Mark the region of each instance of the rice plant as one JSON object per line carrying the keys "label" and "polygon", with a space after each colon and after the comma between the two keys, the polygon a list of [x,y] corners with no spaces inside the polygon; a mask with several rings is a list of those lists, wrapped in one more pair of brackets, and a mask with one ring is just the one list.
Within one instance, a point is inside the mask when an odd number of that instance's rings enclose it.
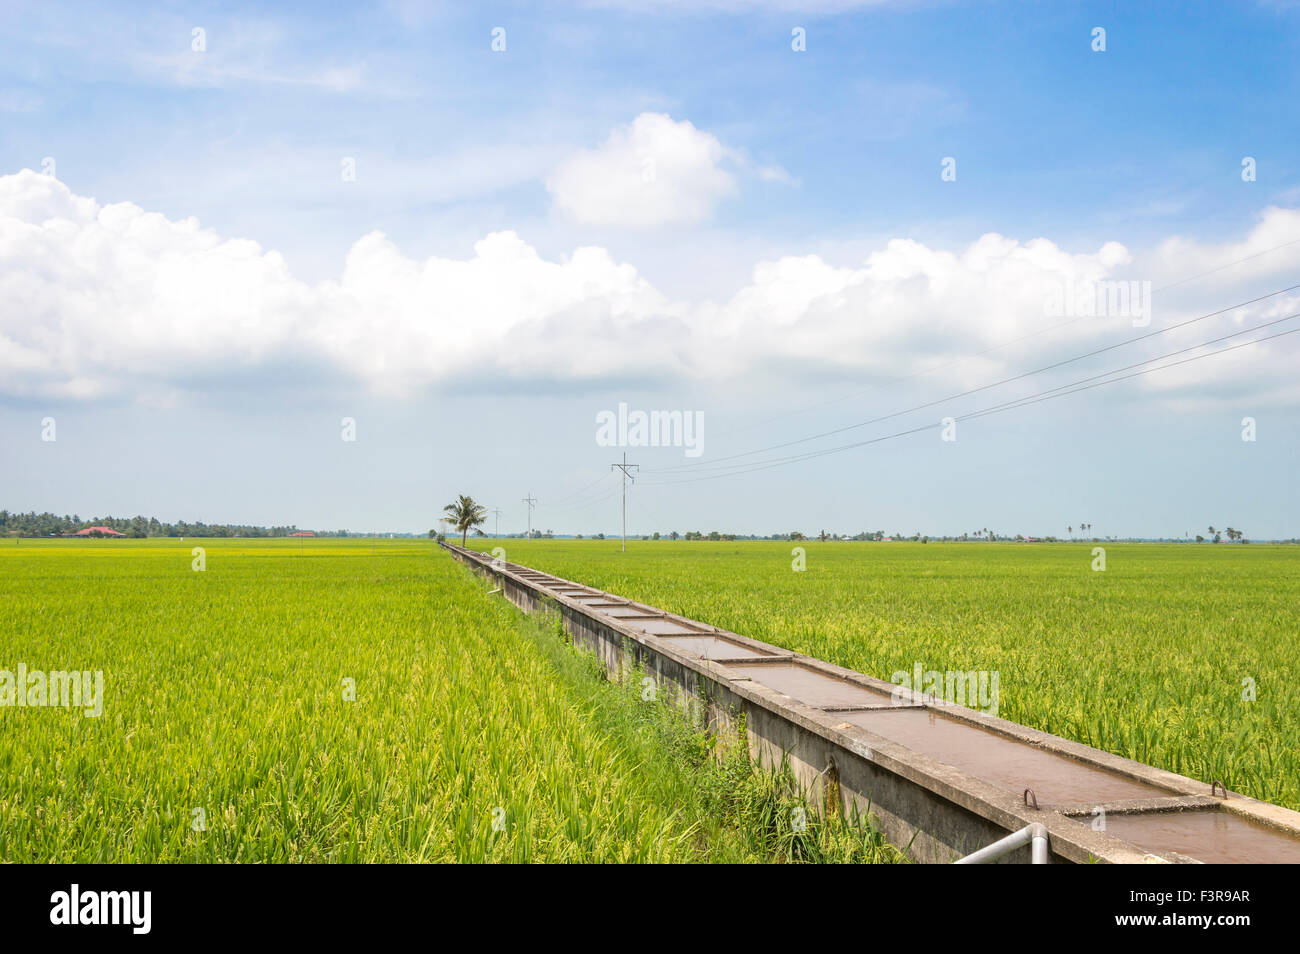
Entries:
{"label": "rice plant", "polygon": [[1235,791],[1300,810],[1300,549],[1293,546],[1106,544],[1106,570],[1093,570],[1092,544],[864,543],[802,541],[807,569],[793,571],[790,543],[637,541],[620,555],[617,541],[507,540],[510,559],[888,680],[920,663],[927,669],[1000,673],[999,716],[1207,782],[1218,778]]}
{"label": "rice plant", "polygon": [[[720,763],[711,756],[713,741],[663,705],[648,705],[606,677],[544,619],[526,617],[428,542],[179,540],[30,542],[0,548],[0,671],[101,671],[104,678],[101,714],[52,705],[0,706],[0,862],[653,862],[813,860],[897,860],[897,852],[842,824],[819,831],[821,851],[789,851],[777,838],[750,830],[752,812],[735,812],[718,803]],[[750,786],[765,785],[755,768]]]}

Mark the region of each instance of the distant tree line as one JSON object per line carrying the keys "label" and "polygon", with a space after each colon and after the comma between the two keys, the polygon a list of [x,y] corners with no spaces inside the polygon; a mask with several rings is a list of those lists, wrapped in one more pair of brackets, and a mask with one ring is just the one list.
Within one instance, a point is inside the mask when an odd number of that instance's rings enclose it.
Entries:
{"label": "distant tree line", "polygon": [[1007,536],[1000,535],[988,530],[984,530],[975,535],[965,534],[958,536],[936,536],[923,534],[918,531],[910,535],[899,531],[889,535],[885,530],[862,531],[855,534],[835,533],[823,529],[815,534],[806,534],[801,531],[790,531],[764,535],[749,535],[712,531],[706,533],[701,531],[689,531],[683,534],[675,531],[662,535],[658,532],[648,535],[643,535],[640,539],[651,540],[726,541],[749,540],[788,541],[798,542],[813,539],[823,542],[832,541],[843,542],[850,541],[859,542],[910,541],[927,543],[931,541],[958,542],[972,540],[1035,542],[1056,542],[1057,538],[1051,536],[1041,537],[1028,537],[1019,534]]}
{"label": "distant tree line", "polygon": [[[899,531],[889,534],[882,530],[860,532],[855,534],[835,533],[823,530],[815,534],[806,534],[801,531],[789,531],[767,535],[739,534],[716,531],[696,531],[641,534],[634,537],[641,540],[732,541],[779,541],[864,542],[905,541],[925,543],[934,542],[990,542],[1059,543],[1067,540],[1051,534],[1039,536],[1005,533],[985,528],[956,535],[928,535],[917,531],[910,534]],[[1087,540],[1091,542],[1184,542],[1182,538],[1106,537],[1089,536],[1082,539],[1074,535],[1075,527],[1070,526],[1070,541]],[[1242,532],[1233,528],[1218,530],[1210,528],[1214,543],[1220,542],[1223,537],[1235,542],[1248,543]],[[551,539],[552,532],[533,531],[533,537]],[[1092,523],[1082,523],[1077,528],[1087,533],[1092,530]],[[1297,543],[1296,539],[1280,539],[1273,543]],[[591,539],[605,539],[605,533],[589,535]],[[1205,537],[1196,535],[1196,543],[1205,542]],[[575,539],[583,539],[584,534],[576,534]],[[511,534],[520,537],[524,534]]]}
{"label": "distant tree line", "polygon": [[[1216,544],[1222,541],[1223,536],[1226,536],[1230,542],[1237,542],[1248,543],[1249,541],[1245,539],[1243,532],[1231,527],[1220,529],[1216,529],[1213,525],[1209,525],[1208,531],[1212,538],[1211,542]],[[1205,538],[1198,533],[1195,538],[1197,543],[1205,542]]]}
{"label": "distant tree line", "polygon": [[[0,533],[31,537],[44,537],[73,534],[84,528],[102,526],[119,532],[130,538],[165,537],[282,537],[298,531],[297,525],[266,527],[261,526],[194,523],[179,521],[175,523],[162,522],[155,518],[140,516],[120,518],[109,516],[84,519],[77,515],[58,515],[51,513],[13,513],[0,509]],[[329,532],[317,532],[317,536],[348,536],[347,530]]]}

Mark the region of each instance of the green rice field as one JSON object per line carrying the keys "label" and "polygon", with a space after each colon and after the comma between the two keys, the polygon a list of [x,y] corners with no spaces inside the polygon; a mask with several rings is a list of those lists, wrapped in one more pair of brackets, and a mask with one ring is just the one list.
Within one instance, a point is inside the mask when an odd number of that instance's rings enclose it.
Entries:
{"label": "green rice field", "polygon": [[[571,649],[554,623],[519,613],[466,568],[425,540],[9,540],[0,545],[0,703],[5,670],[103,670],[99,716],[74,707],[0,705],[0,861],[740,861],[896,861],[869,821],[792,823],[804,803],[788,775],[752,766],[742,747],[697,732],[673,707],[640,699],[635,682],[610,684],[592,659]],[[794,571],[791,543],[633,541],[622,555],[617,541],[477,540],[478,547],[505,546],[507,558],[877,676],[914,669],[998,671],[1000,716],[1289,807],[1300,808],[1299,551],[1291,547],[1108,545],[1105,572],[1093,571],[1092,544],[804,543],[806,570]],[[195,569],[194,545],[205,549],[203,569]]]}
{"label": "green rice field", "polygon": [[[316,862],[525,861],[648,862],[897,861],[900,857],[870,825],[818,820],[786,773],[754,767],[744,747],[697,733],[669,703],[641,700],[636,683],[610,684],[591,658],[572,650],[553,623],[521,614],[430,541],[157,539],[135,541],[7,540],[0,544],[0,703],[5,672],[103,671],[103,689],[96,706],[14,705],[0,705],[0,862]],[[194,546],[205,550],[197,570]]]}
{"label": "green rice field", "polygon": [[1234,791],[1300,810],[1300,549],[1293,546],[1105,544],[1105,571],[1093,571],[1093,544],[801,542],[807,569],[793,571],[792,543],[630,541],[623,555],[618,541],[478,540],[475,547],[505,546],[508,559],[885,679],[921,664],[924,669],[999,672],[999,716],[1207,782],[1218,778]]}

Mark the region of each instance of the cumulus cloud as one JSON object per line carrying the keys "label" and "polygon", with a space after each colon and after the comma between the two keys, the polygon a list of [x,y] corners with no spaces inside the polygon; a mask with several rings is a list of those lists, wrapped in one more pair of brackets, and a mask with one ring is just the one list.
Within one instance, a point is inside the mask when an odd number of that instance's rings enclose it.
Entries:
{"label": "cumulus cloud", "polygon": [[[27,171],[0,178],[0,396],[84,399],[123,397],[158,402],[174,391],[296,379],[292,370],[393,395],[471,383],[481,388],[578,387],[648,375],[661,382],[696,378],[770,388],[786,375],[833,373],[871,381],[914,373],[977,354],[943,375],[951,383],[973,382],[1137,334],[1126,320],[1103,316],[1065,326],[1044,307],[1052,291],[1116,278],[1181,277],[1255,255],[1233,271],[1261,280],[1280,267],[1277,255],[1258,254],[1300,234],[1300,212],[1269,208],[1245,240],[1213,246],[1173,239],[1140,256],[1112,241],[1089,253],[1071,253],[1042,238],[1024,242],[991,233],[958,250],[936,249],[914,240],[894,239],[854,265],[835,264],[815,255],[792,255],[756,264],[749,281],[724,301],[674,301],[601,247],[584,247],[556,260],[547,259],[512,230],[486,235],[465,258],[412,259],[380,232],[365,235],[352,246],[338,279],[310,285],[294,277],[282,256],[249,240],[224,238],[192,219],[172,220],[129,203],[101,205],[48,176]],[[1232,390],[1280,397],[1295,391],[1285,339],[1245,351],[1214,369],[1215,382]],[[1144,387],[1175,397],[1205,392],[1205,375],[1170,374],[1142,379]],[[1208,309],[1203,295],[1177,308],[1158,296],[1152,330]],[[1159,341],[1155,349],[1170,350],[1227,331],[1231,320]],[[1249,323],[1300,309],[1295,295],[1252,309]],[[1234,289],[1222,287],[1210,308],[1231,301]],[[1009,349],[989,350],[1024,336],[1035,336]]]}
{"label": "cumulus cloud", "polygon": [[629,124],[615,128],[599,148],[579,152],[562,163],[546,182],[557,208],[583,224],[640,227],[704,221],[718,203],[737,192],[735,177],[722,164],[733,157],[718,139],[686,121],[677,122],[665,114],[643,113]]}
{"label": "cumulus cloud", "polygon": [[[282,256],[249,240],[223,238],[192,219],[172,221],[128,203],[102,205],[74,194],[55,178],[27,171],[0,179],[0,388],[10,395],[101,396],[198,379],[210,380],[296,364],[355,379],[380,392],[401,392],[493,368],[521,377],[565,380],[602,377],[620,366],[618,333],[645,321],[671,322],[676,310],[629,265],[616,263],[603,248],[580,248],[562,262],[545,261],[513,232],[491,233],[464,260],[407,258],[379,232],[355,242],[339,279],[310,286],[292,276]],[[572,337],[590,333],[593,346],[571,351]],[[519,349],[523,337],[536,341],[537,348]],[[673,353],[668,335],[663,354]]]}

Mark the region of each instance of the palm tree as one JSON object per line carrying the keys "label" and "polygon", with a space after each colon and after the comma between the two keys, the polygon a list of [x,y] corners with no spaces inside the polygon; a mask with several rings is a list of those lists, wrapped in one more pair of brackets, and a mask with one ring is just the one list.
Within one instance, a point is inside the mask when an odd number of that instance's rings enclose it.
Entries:
{"label": "palm tree", "polygon": [[456,501],[445,506],[444,511],[457,530],[462,531],[462,548],[466,545],[468,530],[485,523],[487,512],[485,508],[466,495],[460,495]]}

